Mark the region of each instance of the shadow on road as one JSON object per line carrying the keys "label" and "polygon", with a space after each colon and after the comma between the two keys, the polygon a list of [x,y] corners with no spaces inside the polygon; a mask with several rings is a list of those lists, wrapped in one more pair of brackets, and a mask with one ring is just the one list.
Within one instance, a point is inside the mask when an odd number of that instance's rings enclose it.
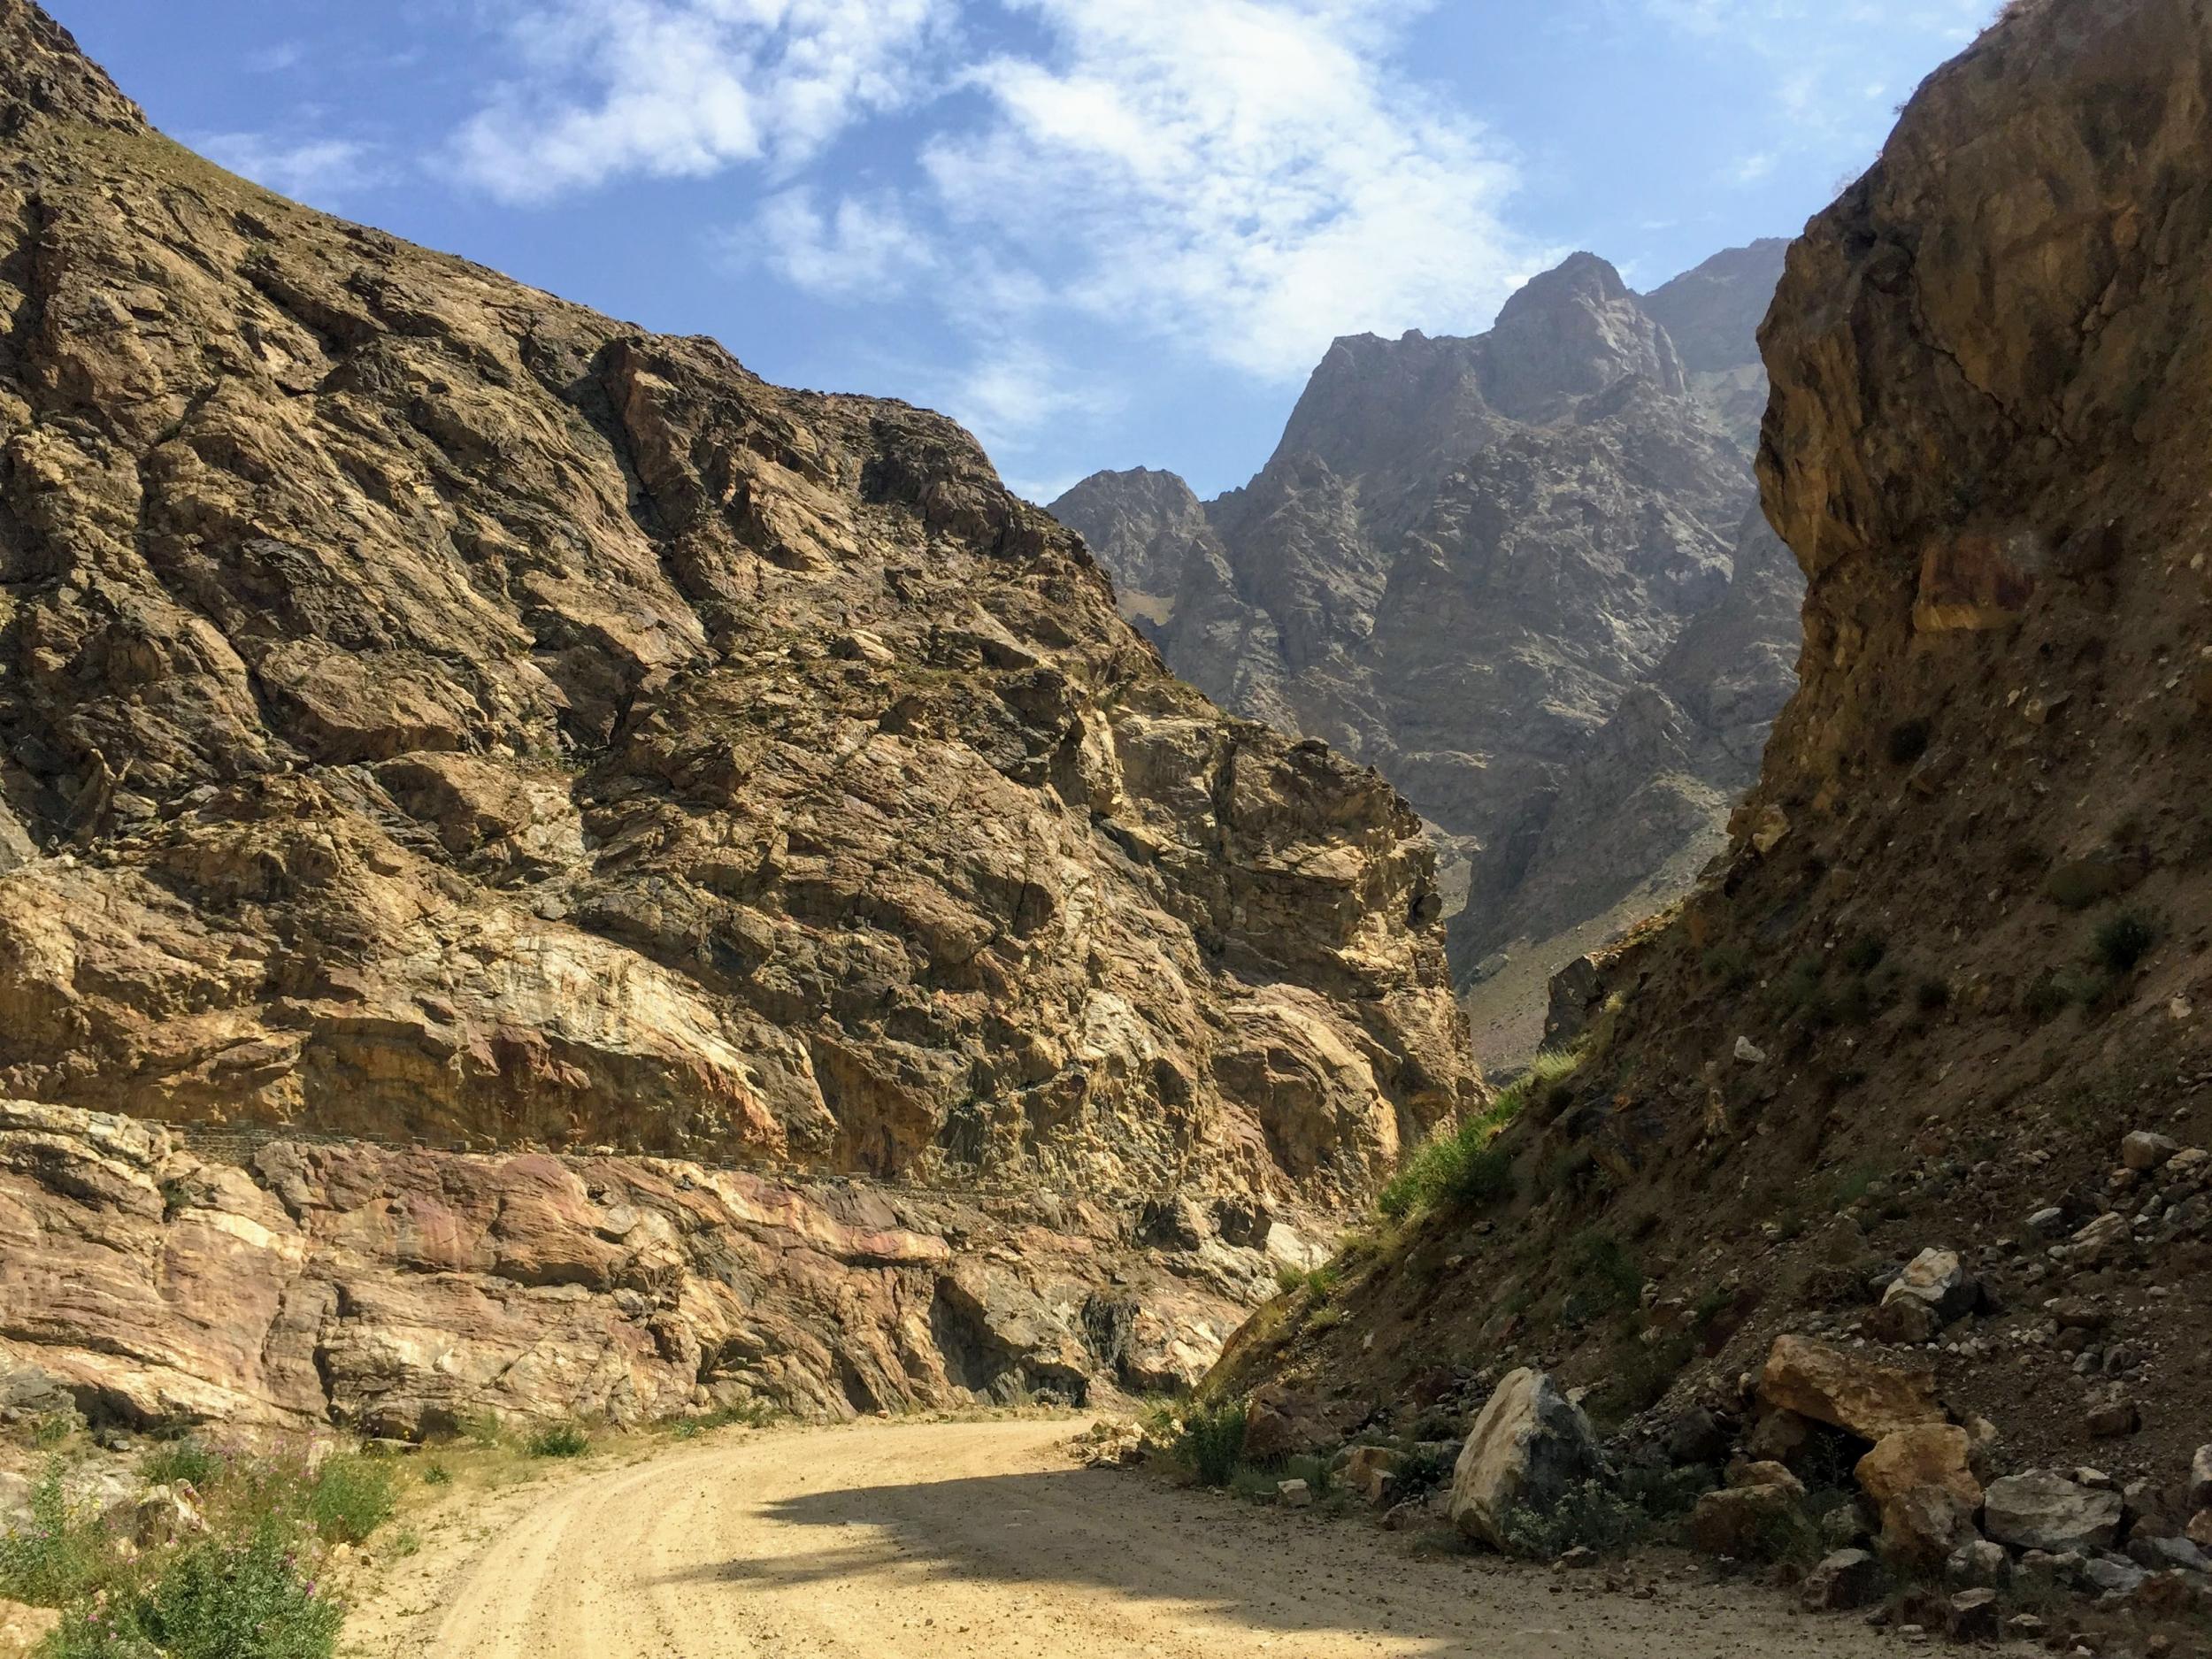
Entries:
{"label": "shadow on road", "polygon": [[[1595,1591],[1555,1597],[1549,1573],[1457,1553],[1451,1545],[1418,1550],[1362,1525],[1262,1509],[1218,1494],[1168,1489],[1148,1479],[1102,1471],[1067,1471],[838,1490],[768,1502],[758,1513],[770,1521],[850,1536],[757,1559],[731,1559],[663,1582],[719,1583],[750,1591],[907,1586],[918,1596],[964,1584],[1029,1587],[1079,1586],[1172,1614],[1194,1634],[1233,1630],[1313,1638],[1331,1654],[1358,1648],[1396,1655],[1533,1655],[1568,1652],[1605,1659],[1645,1659],[1655,1651],[1646,1603]],[[1665,1643],[1670,1659],[1723,1651],[1719,1647]],[[1365,1640],[1340,1647],[1324,1633]]]}

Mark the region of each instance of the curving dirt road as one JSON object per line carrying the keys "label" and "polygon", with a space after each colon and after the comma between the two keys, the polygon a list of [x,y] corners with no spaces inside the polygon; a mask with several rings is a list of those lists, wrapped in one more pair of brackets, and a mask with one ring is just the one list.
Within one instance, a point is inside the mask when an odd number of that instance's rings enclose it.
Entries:
{"label": "curving dirt road", "polygon": [[399,1565],[354,1622],[350,1645],[362,1655],[469,1659],[929,1659],[983,1653],[995,1659],[1335,1659],[1481,1655],[1486,1659],[1679,1659],[1778,1654],[1858,1659],[1886,1649],[1855,1622],[1799,1618],[1773,1591],[1716,1586],[1653,1566],[1632,1574],[1644,1593],[1604,1588],[1601,1579],[1447,1555],[1425,1557],[1368,1525],[1268,1511],[1216,1494],[1173,1490],[1147,1478],[1071,1467],[1068,1421],[889,1424],[746,1435],[502,1494]]}

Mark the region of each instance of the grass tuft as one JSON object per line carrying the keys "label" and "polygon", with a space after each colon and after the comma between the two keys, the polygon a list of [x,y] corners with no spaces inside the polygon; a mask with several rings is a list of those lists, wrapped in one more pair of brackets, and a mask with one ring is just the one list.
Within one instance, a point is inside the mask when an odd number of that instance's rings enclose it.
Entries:
{"label": "grass tuft", "polygon": [[590,1449],[591,1441],[588,1432],[579,1424],[559,1423],[544,1427],[533,1433],[526,1442],[526,1449],[531,1456],[541,1458],[572,1458],[583,1455]]}

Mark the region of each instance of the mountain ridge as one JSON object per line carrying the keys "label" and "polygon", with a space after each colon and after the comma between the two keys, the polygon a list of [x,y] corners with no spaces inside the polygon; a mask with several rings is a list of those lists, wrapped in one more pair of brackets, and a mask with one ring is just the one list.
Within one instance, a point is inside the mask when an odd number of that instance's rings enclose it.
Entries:
{"label": "mountain ridge", "polygon": [[[1796,635],[1786,595],[1721,603],[1740,561],[1760,590],[1795,581],[1756,516],[1740,403],[1763,388],[1754,333],[1784,244],[1770,241],[1716,257],[1659,291],[1700,332],[1697,371],[1609,262],[1578,253],[1514,295],[1486,335],[1340,338],[1316,370],[1270,460],[1250,484],[1202,504],[1173,474],[1094,474],[1052,504],[1114,575],[1124,609],[1185,673],[1225,704],[1290,731],[1317,735],[1381,767],[1435,828],[1459,882],[1451,922],[1455,976],[1464,982],[1501,947],[1531,948],[1624,902],[1658,908],[1719,845],[1729,803],[1749,782],[1764,726],[1788,692]],[[1652,808],[1622,819],[1603,856],[1545,830],[1557,801],[1608,794]],[[1662,673],[1676,637],[1702,615],[1707,635],[1735,619],[1728,649],[1687,651]],[[1653,742],[1605,731],[1633,687]],[[1683,683],[1690,672],[1715,676],[1713,687]]]}

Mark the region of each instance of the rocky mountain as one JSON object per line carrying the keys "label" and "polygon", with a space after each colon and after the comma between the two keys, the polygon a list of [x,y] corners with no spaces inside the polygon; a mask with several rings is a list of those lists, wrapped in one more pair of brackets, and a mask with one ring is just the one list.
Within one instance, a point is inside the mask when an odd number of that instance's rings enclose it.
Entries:
{"label": "rocky mountain", "polygon": [[[2212,1048],[2207,1024],[2212,879],[2202,730],[2212,692],[2204,425],[2212,411],[2212,301],[2197,274],[2212,242],[2212,10],[2192,0],[2047,0],[2016,6],[1914,97],[1878,163],[1794,244],[1763,341],[1773,386],[1758,463],[1764,506],[1809,580],[1804,684],[1779,720],[1724,859],[1677,910],[1560,990],[1555,1018],[1579,1059],[1515,1095],[1494,1124],[1443,1147],[1380,1248],[1354,1259],[1326,1322],[1303,1302],[1253,1326],[1218,1381],[1375,1425],[1427,1401],[1471,1413],[1505,1371],[1532,1364],[1579,1386],[1622,1456],[1738,1463],[1732,1484],[1778,1489],[1715,1503],[1790,1508],[1787,1482],[1742,1460],[1787,1462],[1808,1484],[1856,1487],[1884,1553],[1929,1571],[1963,1548],[1981,1586],[2037,1573],[2153,1619],[2202,1618],[2212,1485],[2188,1471],[2212,1417],[2212,1374],[2197,1360],[2212,1296]],[[2027,1509],[2091,1520],[2074,1560],[2043,1563]],[[1896,1388],[1915,1402],[1908,1417],[1869,1408]]]}
{"label": "rocky mountain", "polygon": [[[185,1125],[267,1125],[434,1146],[667,1154],[709,1162],[1082,1194],[1093,1208],[1057,1225],[1094,1290],[1148,1258],[1148,1214],[1180,1195],[1234,1215],[1235,1273],[1199,1285],[1224,1310],[1271,1278],[1270,1208],[1340,1202],[1482,1091],[1445,973],[1433,857],[1413,812],[1374,774],[1330,751],[1220,714],[1116,617],[1108,584],[1072,534],[1008,495],[965,433],[900,404],[780,391],[704,339],[658,339],[469,265],[306,210],[237,180],[162,137],[29,0],[0,3],[0,1095]],[[692,1341],[653,1323],[687,1297],[680,1272],[641,1288],[599,1244],[633,1235],[577,1196],[700,1179],[422,1163],[349,1164],[333,1209],[382,1241],[282,1317],[337,1343],[336,1319],[391,1303],[395,1272],[432,1262],[506,1281],[499,1299],[603,1287],[623,1334],[692,1375],[850,1371],[852,1355],[754,1320]],[[62,1195],[4,1203],[15,1295],[49,1302],[81,1258],[159,1283],[177,1216],[146,1197],[161,1152],[83,1154],[62,1131],[18,1144],[12,1167]],[[270,1167],[211,1160],[213,1225],[298,1267],[323,1211]],[[504,1275],[496,1236],[511,1183],[561,1193],[549,1264]],[[820,1268],[810,1295],[868,1306],[925,1348],[948,1278],[869,1291]],[[1032,1286],[1056,1329],[1113,1338],[1073,1291]],[[654,1196],[700,1272],[718,1271],[687,1204]],[[938,1215],[932,1236],[1003,1250],[1021,1235]],[[866,1241],[827,1254],[871,1285],[892,1270]],[[801,1236],[818,1234],[806,1202],[751,1197]],[[66,1205],[111,1202],[134,1219],[113,1239]],[[373,1342],[443,1317],[396,1310]],[[826,1391],[895,1405],[896,1386]]]}
{"label": "rocky mountain", "polygon": [[1764,401],[1754,334],[1781,266],[1779,242],[1725,253],[1647,296],[1635,296],[1604,260],[1580,253],[1518,292],[1479,338],[1340,339],[1315,373],[1273,457],[1249,486],[1202,506],[1179,480],[1161,472],[1099,473],[1052,504],[1115,575],[1123,609],[1158,641],[1172,666],[1231,708],[1374,763],[1424,814],[1446,849],[1455,960],[1463,979],[1510,941],[1548,941],[1621,904],[1655,909],[1717,848],[1729,805],[1750,781],[1767,725],[1793,684],[1796,572],[1753,509],[1745,400]]}

